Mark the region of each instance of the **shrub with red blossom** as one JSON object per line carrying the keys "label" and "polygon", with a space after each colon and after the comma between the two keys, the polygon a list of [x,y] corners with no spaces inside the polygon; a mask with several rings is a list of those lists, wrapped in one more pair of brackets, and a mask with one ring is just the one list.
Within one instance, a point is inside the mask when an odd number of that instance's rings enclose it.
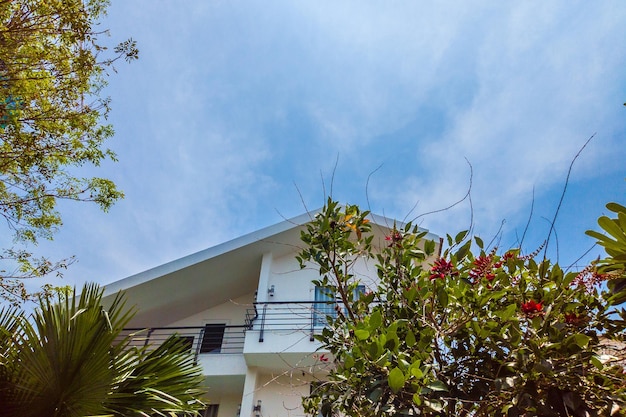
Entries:
{"label": "shrub with red blossom", "polygon": [[[436,243],[424,240],[425,234],[411,224],[392,229],[387,235],[387,243],[373,248],[371,225],[361,221],[367,214],[355,206],[341,207],[330,199],[324,210],[308,225],[303,237],[306,246],[297,258],[302,264],[315,263],[319,266],[320,278],[314,282],[343,297],[346,312],[330,319],[330,327],[316,337],[335,360],[327,380],[303,401],[307,411],[328,416],[339,414],[377,417],[406,416],[482,416],[511,417],[534,416],[576,417],[626,415],[626,375],[621,364],[601,356],[602,342],[626,339],[626,311],[614,307],[621,294],[604,286],[605,279],[620,270],[613,263],[610,270],[602,269],[603,262],[593,264],[579,272],[566,272],[548,260],[537,260],[534,253],[524,256],[514,249],[499,255],[497,250],[485,248],[482,240],[465,232],[447,238],[448,248],[439,254]],[[375,260],[379,285],[371,292],[353,300],[350,295],[360,277],[354,274],[354,262],[365,257]],[[327,226],[334,221],[340,223],[348,214],[358,229],[339,234]],[[611,244],[611,253],[618,253],[619,244]],[[373,299],[384,301],[373,305]]]}

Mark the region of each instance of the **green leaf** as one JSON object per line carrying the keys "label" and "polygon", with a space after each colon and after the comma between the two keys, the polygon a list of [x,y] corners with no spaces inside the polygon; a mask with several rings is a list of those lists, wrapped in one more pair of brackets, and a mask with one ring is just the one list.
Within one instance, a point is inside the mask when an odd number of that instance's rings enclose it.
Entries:
{"label": "green leaf", "polygon": [[358,329],[356,330],[355,331],[355,336],[360,340],[365,340],[370,337],[370,333],[368,330],[362,329]]}
{"label": "green leaf", "polygon": [[388,382],[389,386],[394,393],[396,393],[402,389],[405,383],[405,377],[403,373],[400,369],[396,367],[389,373]]}
{"label": "green leaf", "polygon": [[427,256],[431,256],[434,252],[435,250],[436,244],[434,241],[430,240],[426,240],[424,243],[424,252],[425,252]]}
{"label": "green leaf", "polygon": [[382,316],[379,310],[375,310],[370,317],[369,325],[370,329],[374,330],[379,328],[382,324]]}
{"label": "green leaf", "polygon": [[466,231],[462,231],[457,234],[454,239],[456,244],[457,244],[464,240],[468,233],[467,229]]}
{"label": "green leaf", "polygon": [[605,216],[603,216],[598,219],[598,224],[608,233],[616,239],[621,243],[626,244],[626,235],[624,231],[617,225],[615,221]]}
{"label": "green leaf", "polygon": [[591,363],[599,370],[603,370],[604,366],[604,365],[600,359],[599,360],[598,356],[595,355],[591,357]]}
{"label": "green leaf", "polygon": [[381,352],[382,352],[382,347],[378,342],[374,341],[368,344],[368,352],[372,358],[377,358],[379,357]]}
{"label": "green leaf", "polygon": [[456,254],[456,256],[459,261],[464,259],[470,251],[471,245],[471,241],[467,241],[462,247],[460,247]]}
{"label": "green leaf", "polygon": [[431,409],[436,412],[440,412],[443,411],[443,404],[438,400],[426,400],[425,399],[424,404]]}
{"label": "green leaf", "polygon": [[414,333],[410,330],[408,330],[405,340],[406,343],[409,348],[414,346],[416,342],[416,338]]}
{"label": "green leaf", "polygon": [[411,369],[411,376],[412,374],[415,378],[420,379],[424,376],[424,373],[422,371],[419,366],[412,366]]}
{"label": "green leaf", "polygon": [[604,244],[603,242],[607,241],[609,242],[613,242],[610,238],[605,235],[593,230],[588,230],[584,233],[598,240],[600,244]]}
{"label": "green leaf", "polygon": [[579,333],[572,336],[575,344],[577,345],[581,348],[586,348],[588,344],[591,339],[589,336],[582,334]]}
{"label": "green leaf", "polygon": [[349,369],[353,367],[355,363],[355,361],[352,355],[346,355],[344,359],[344,368]]}
{"label": "green leaf", "polygon": [[442,381],[436,380],[427,385],[427,389],[428,388],[433,391],[448,391],[448,388]]}
{"label": "green leaf", "polygon": [[626,213],[626,207],[623,206],[623,205],[613,202],[609,202],[611,203],[606,204],[607,209],[616,213]]}
{"label": "green leaf", "polygon": [[515,304],[511,304],[504,310],[500,310],[495,313],[497,317],[498,317],[504,321],[508,321],[517,311],[517,305]]}
{"label": "green leaf", "polygon": [[437,293],[439,303],[442,308],[446,308],[448,305],[448,300],[449,300],[447,288],[443,287],[438,288],[438,295]]}

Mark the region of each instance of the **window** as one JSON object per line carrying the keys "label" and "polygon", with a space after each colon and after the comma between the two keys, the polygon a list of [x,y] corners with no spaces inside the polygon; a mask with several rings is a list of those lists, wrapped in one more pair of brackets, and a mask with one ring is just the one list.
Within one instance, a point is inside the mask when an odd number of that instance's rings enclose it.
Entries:
{"label": "window", "polygon": [[[341,302],[335,294],[330,293],[327,288],[316,286],[315,289],[315,302],[313,308],[313,322],[314,326],[325,326],[327,323],[327,316],[335,318],[337,314],[336,308],[337,304]],[[354,289],[353,299],[356,300],[365,292],[365,285],[359,285]]]}
{"label": "window", "polygon": [[210,404],[212,405],[208,405],[206,409],[202,412],[202,417],[217,417],[218,413],[219,404]]}
{"label": "window", "polygon": [[325,326],[327,322],[326,316],[336,317],[336,313],[335,306],[336,306],[335,295],[331,293],[325,288],[316,285],[315,290],[315,302],[313,306],[314,311],[313,318],[313,322],[314,326]]}
{"label": "window", "polygon": [[365,293],[365,286],[363,285],[359,285],[355,288],[354,293],[354,300],[357,300],[362,295]]}
{"label": "window", "polygon": [[220,353],[224,335],[226,324],[206,324],[204,330],[201,343],[200,349],[200,353]]}

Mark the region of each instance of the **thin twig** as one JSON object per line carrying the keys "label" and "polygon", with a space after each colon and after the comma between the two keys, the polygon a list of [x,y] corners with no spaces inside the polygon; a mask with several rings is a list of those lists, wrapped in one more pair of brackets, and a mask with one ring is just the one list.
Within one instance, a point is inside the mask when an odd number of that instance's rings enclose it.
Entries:
{"label": "thin twig", "polygon": [[532,195],[531,206],[529,215],[527,223],[524,229],[524,231],[521,239],[519,242],[519,246],[520,252],[522,249],[523,242],[525,238],[525,237],[530,225],[534,210],[535,196],[535,186],[533,186]]}
{"label": "thin twig", "polygon": [[[493,242],[499,237],[501,238],[501,234],[502,232],[503,226],[506,222],[506,219],[503,219],[498,230],[494,235],[490,242],[487,244],[486,249],[490,248]],[[496,247],[498,246],[500,245],[496,245]]]}
{"label": "thin twig", "polygon": [[333,189],[335,176],[338,164],[339,156],[339,154],[337,154],[334,166],[332,172],[330,188],[330,195],[331,199],[333,195]]}
{"label": "thin twig", "polygon": [[[445,211],[450,209],[456,206],[464,201],[469,198],[470,198],[473,181],[473,168],[470,162],[465,157],[465,159],[468,164],[470,168],[470,175],[468,188],[466,193],[461,199],[454,203],[444,208],[435,210],[421,214],[417,216],[410,221],[413,223],[418,219],[427,215],[433,214]],[[473,207],[471,213],[471,220],[473,223]]]}
{"label": "thin twig", "polygon": [[597,245],[597,243],[595,243],[588,249],[578,258],[572,263],[568,266],[566,267],[565,271],[566,273],[572,268],[578,264],[578,262],[591,252]]}
{"label": "thin twig", "polygon": [[[547,258],[547,252],[549,245],[551,235],[554,229],[557,217],[560,211],[569,182],[569,180],[574,163],[579,156],[580,156],[582,152],[589,143],[595,137],[596,133],[594,133],[584,144],[579,150],[572,160],[570,164],[561,196],[551,224],[550,230],[547,237],[546,241],[546,245],[544,249],[544,262]],[[558,254],[557,259],[558,261]]]}

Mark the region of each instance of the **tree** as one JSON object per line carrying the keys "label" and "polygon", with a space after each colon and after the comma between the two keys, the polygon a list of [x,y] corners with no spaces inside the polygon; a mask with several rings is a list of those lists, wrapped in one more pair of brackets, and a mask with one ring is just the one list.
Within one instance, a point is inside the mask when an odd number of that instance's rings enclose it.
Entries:
{"label": "tree", "polygon": [[[100,96],[107,74],[116,60],[122,57],[129,61],[137,58],[138,52],[134,41],[129,39],[116,47],[113,56],[104,59],[106,48],[98,42],[103,32],[98,30],[96,22],[106,11],[108,0],[0,0],[0,212],[15,240],[22,244],[36,244],[39,238],[50,238],[62,223],[57,207],[58,200],[93,201],[105,211],[123,195],[109,179],[79,177],[77,168],[87,164],[97,166],[105,159],[115,160],[115,154],[102,146],[113,133],[112,126],[104,123],[109,111],[109,99]],[[0,294],[14,301],[26,297],[21,278],[41,276],[65,265],[34,258],[25,248],[7,249],[0,258],[7,264],[0,277]]]}
{"label": "tree", "polygon": [[173,336],[157,347],[149,346],[138,347],[130,345],[130,336],[122,336],[120,332],[132,316],[132,311],[125,308],[122,294],[117,296],[107,311],[102,308],[102,290],[93,284],[85,286],[79,297],[74,293],[54,299],[41,296],[39,309],[28,320],[23,313],[13,308],[0,310],[0,414],[4,416],[31,416],[82,417],[88,415],[112,415],[116,416],[139,415],[194,415],[205,406],[198,398],[203,392],[200,388],[204,379],[200,367],[195,364],[194,357],[182,339]]}
{"label": "tree", "polygon": [[[449,247],[438,258],[433,242],[424,241],[418,229],[410,224],[392,230],[377,250],[372,244],[371,226],[366,218],[368,212],[351,205],[342,207],[331,199],[301,235],[305,245],[298,258],[302,267],[313,264],[319,269],[320,279],[315,283],[338,295],[342,305],[335,316],[328,316],[328,326],[318,338],[336,361],[327,381],[320,383],[304,403],[306,411],[325,415],[376,416],[411,415],[438,416],[604,416],[626,414],[626,378],[623,365],[613,356],[604,354],[610,341],[624,342],[626,322],[626,312],[616,307],[617,297],[600,284],[610,277],[592,265],[580,272],[567,272],[548,260],[536,261],[533,254],[523,256],[518,249],[498,253],[497,248],[486,248],[482,240],[465,232],[447,238]],[[361,257],[375,258],[380,282],[373,291],[354,297],[359,279],[352,266]]]}

